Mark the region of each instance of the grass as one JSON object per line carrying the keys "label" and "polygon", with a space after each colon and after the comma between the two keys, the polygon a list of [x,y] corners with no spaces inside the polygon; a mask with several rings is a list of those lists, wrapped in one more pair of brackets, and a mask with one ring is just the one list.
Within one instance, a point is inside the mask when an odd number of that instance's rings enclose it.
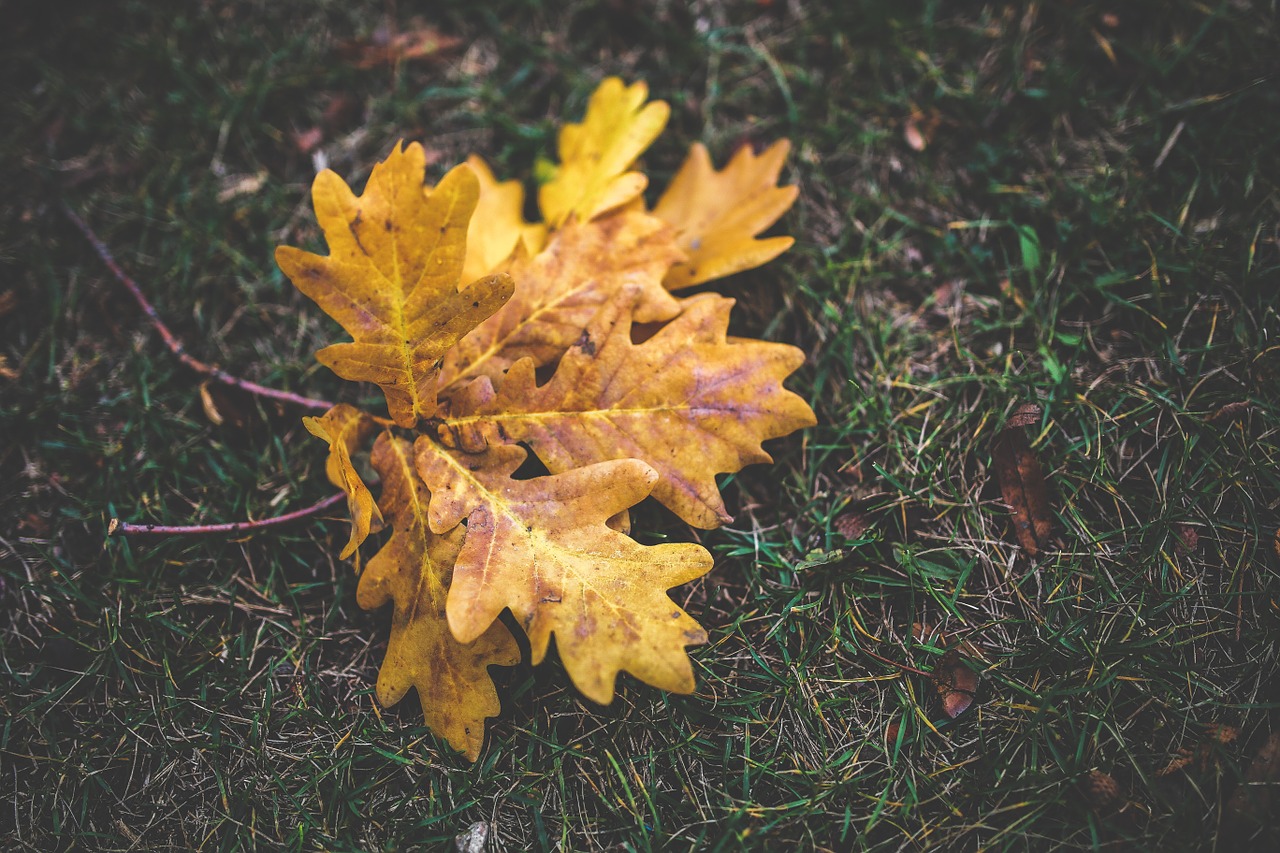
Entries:
{"label": "grass", "polygon": [[[0,55],[5,102],[0,290],[17,301],[0,319],[0,435],[0,703],[0,836],[6,849],[445,849],[477,822],[487,824],[490,849],[1269,849],[1280,843],[1275,818],[1254,825],[1225,806],[1254,754],[1280,721],[1280,552],[1280,117],[1274,2],[810,3],[439,2],[430,20],[465,43],[449,61],[363,71],[334,58],[333,43],[375,29],[389,4],[226,2],[17,4]],[[335,330],[274,268],[273,246],[316,239],[305,193],[315,169],[290,134],[324,125],[330,166],[358,178],[400,137],[421,138],[439,155],[438,174],[473,150],[531,186],[561,117],[577,118],[600,77],[642,79],[673,107],[671,127],[644,161],[659,188],[698,139],[722,162],[739,144],[791,137],[800,201],[782,224],[798,245],[778,262],[717,287],[738,299],[737,332],[795,343],[812,355],[792,386],[818,409],[820,426],[773,445],[777,465],[743,471],[725,489],[737,521],[699,538],[718,555],[714,574],[676,594],[713,638],[693,654],[700,684],[694,696],[665,695],[629,680],[608,709],[580,700],[555,662],[500,673],[504,709],[475,767],[435,742],[411,702],[382,711],[370,694],[389,619],[356,607],[354,573],[336,560],[343,525],[322,522],[244,538],[104,541],[108,518],[187,524],[273,515],[326,496],[321,450],[290,412],[233,397],[239,424],[213,427],[202,413],[197,381],[168,354],[56,207],[64,198],[97,228],[194,353],[267,385],[333,398],[353,394],[311,358]],[[1054,543],[1035,559],[1018,549],[991,467],[992,446],[1008,413],[1030,400],[1045,412],[1028,433],[1048,480],[1057,521]],[[875,657],[928,671],[958,641],[982,680],[974,708],[949,721],[929,681]],[[643,535],[687,540],[692,534],[656,508],[637,513]],[[218,199],[244,175],[264,177],[256,191]],[[1181,749],[1197,753],[1185,768],[1162,774]],[[1115,781],[1116,797],[1096,793],[1098,773]],[[1235,740],[1215,741],[1212,726],[1234,727]],[[851,512],[867,530],[846,538]],[[909,122],[928,145],[907,144]]]}

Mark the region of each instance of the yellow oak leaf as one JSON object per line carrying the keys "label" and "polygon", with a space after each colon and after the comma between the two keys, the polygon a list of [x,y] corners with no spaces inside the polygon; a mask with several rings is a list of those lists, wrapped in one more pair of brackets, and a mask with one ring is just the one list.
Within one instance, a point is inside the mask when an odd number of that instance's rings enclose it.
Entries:
{"label": "yellow oak leaf", "polygon": [[637,198],[647,186],[647,179],[642,173],[627,171],[665,127],[670,111],[666,102],[656,101],[647,104],[648,86],[641,81],[627,87],[620,79],[611,77],[602,81],[590,98],[586,114],[581,124],[565,124],[560,131],[558,148],[561,162],[553,178],[539,189],[539,203],[544,218],[552,229],[562,226],[572,215],[584,222]]}
{"label": "yellow oak leaf", "polygon": [[[682,313],[641,344],[631,343],[631,304],[625,297],[601,310],[561,359],[552,378],[539,387],[532,360],[517,361],[495,388],[487,378],[473,383],[454,399],[454,415],[443,420],[444,429],[478,428],[508,442],[527,442],[553,474],[612,459],[636,458],[648,463],[661,475],[651,494],[692,526],[710,529],[730,521],[714,476],[735,472],[749,464],[773,461],[760,443],[817,423],[806,401],[783,387],[783,380],[804,362],[804,352],[790,345],[726,337],[733,300],[710,293],[684,300]],[[465,442],[482,447],[487,436]]]}
{"label": "yellow oak leaf", "polygon": [[329,444],[329,455],[326,461],[326,473],[330,481],[345,492],[352,523],[350,539],[340,555],[340,559],[348,559],[373,530],[381,527],[382,517],[370,491],[352,464],[351,455],[372,432],[376,425],[365,413],[347,404],[337,404],[321,417],[305,417],[302,422],[307,430]]}
{"label": "yellow oak leaf", "polygon": [[468,224],[479,195],[479,182],[473,170],[462,165],[449,172],[429,195],[422,193],[426,154],[416,142],[405,148],[397,147],[385,161],[375,166],[362,195],[357,197],[340,177],[327,170],[318,175],[313,186],[314,207],[331,253],[324,257],[286,246],[277,248],[276,261],[297,287],[344,327],[355,341],[325,347],[316,358],[346,380],[374,382],[383,388],[391,417],[399,426],[412,427],[419,419],[435,415],[439,360],[460,338],[493,313],[511,296],[511,279],[500,274],[473,283],[459,293]]}
{"label": "yellow oak leaf", "polygon": [[798,186],[775,186],[791,145],[782,139],[757,156],[748,145],[741,147],[722,171],[716,172],[705,146],[695,143],[681,168],[656,205],[652,213],[675,227],[680,247],[687,253],[689,259],[672,267],[664,282],[670,290],[685,288],[762,265],[788,249],[795,242],[790,236],[754,239],[791,207],[798,194]]}
{"label": "yellow oak leaf", "polygon": [[527,455],[516,445],[496,446],[477,456],[450,451],[423,435],[415,444],[417,469],[431,491],[429,521],[433,532],[448,532],[466,520],[465,542],[456,562],[446,610],[451,631],[462,642],[485,632],[504,608],[509,608],[527,632],[534,664],[544,659],[552,634],[565,669],[583,695],[602,705],[612,701],[617,673],[624,670],[654,686],[676,692],[691,692],[695,681],[685,647],[706,642],[706,632],[667,596],[666,590],[701,576],[711,569],[711,555],[698,544],[643,545],[606,525],[610,517],[646,498],[659,475],[645,463],[632,459],[609,461],[552,476],[517,481],[510,477]]}
{"label": "yellow oak leaf", "polygon": [[639,287],[640,292],[635,309],[636,322],[665,322],[679,313],[679,303],[661,284],[669,267],[684,256],[674,245],[672,230],[660,220],[640,212],[624,212],[588,222],[570,224],[552,233],[544,250],[533,256],[518,251],[507,267],[516,289],[510,301],[465,337],[445,356],[440,385],[446,388],[482,375],[497,377],[519,358],[530,357],[539,365],[552,363],[571,345],[601,306],[619,297],[627,286]]}
{"label": "yellow oak leaf", "polygon": [[390,640],[376,686],[378,699],[385,707],[398,703],[410,687],[416,688],[427,726],[473,762],[483,746],[486,718],[498,715],[501,706],[487,667],[515,665],[521,657],[515,639],[499,620],[468,644],[459,643],[450,631],[444,614],[450,576],[463,541],[463,528],[458,527],[440,536],[430,531],[427,520],[429,493],[414,469],[412,444],[383,432],[376,441],[370,458],[383,483],[380,505],[393,530],[392,537],[372,559],[360,579],[356,600],[364,609],[376,609],[391,600],[394,604]]}
{"label": "yellow oak leaf", "polygon": [[473,153],[465,162],[475,173],[479,182],[479,199],[467,232],[466,255],[461,278],[464,283],[473,281],[496,270],[515,251],[517,244],[522,244],[527,252],[534,254],[540,251],[546,239],[546,225],[526,222],[523,217],[524,190],[519,181],[498,182],[483,159]]}

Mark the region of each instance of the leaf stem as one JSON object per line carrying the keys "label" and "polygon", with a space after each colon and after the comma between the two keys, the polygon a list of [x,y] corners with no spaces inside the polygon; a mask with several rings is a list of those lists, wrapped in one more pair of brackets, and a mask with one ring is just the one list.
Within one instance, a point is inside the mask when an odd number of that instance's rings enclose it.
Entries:
{"label": "leaf stem", "polygon": [[172,525],[138,524],[121,521],[117,518],[112,518],[108,527],[108,536],[163,535],[197,535],[247,532],[273,527],[315,515],[345,499],[345,493],[339,492],[313,505],[271,518],[251,521],[200,525]]}
{"label": "leaf stem", "polygon": [[111,252],[89,225],[67,203],[63,202],[59,205],[65,217],[78,228],[113,275],[131,294],[159,334],[168,348],[181,362],[194,371],[257,396],[268,398],[318,411],[326,411],[334,405],[329,401],[300,395],[267,387],[232,375],[215,366],[199,360],[189,354],[183,345],[162,320],[137,283],[119,266]]}

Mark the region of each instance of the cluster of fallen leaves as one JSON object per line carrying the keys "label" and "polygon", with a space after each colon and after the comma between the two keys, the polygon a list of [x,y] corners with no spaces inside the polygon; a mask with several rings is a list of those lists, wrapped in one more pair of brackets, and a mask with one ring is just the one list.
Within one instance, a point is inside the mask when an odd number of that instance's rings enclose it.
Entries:
{"label": "cluster of fallen leaves", "polygon": [[[498,180],[476,156],[424,187],[426,156],[421,145],[399,146],[373,170],[359,197],[332,171],[319,174],[312,189],[315,211],[329,248],[327,257],[281,246],[276,261],[299,289],[342,325],[354,340],[323,348],[317,358],[344,379],[377,384],[385,394],[389,418],[342,404],[304,424],[329,445],[327,476],[346,493],[353,527],[341,557],[353,557],[366,537],[386,524],[392,535],[362,571],[357,598],[364,608],[394,605],[391,637],[376,689],[380,702],[391,705],[415,687],[429,727],[473,761],[482,747],[485,720],[500,710],[488,667],[514,665],[521,656],[512,627],[524,630],[534,664],[543,660],[553,637],[567,673],[584,696],[608,704],[622,670],[664,690],[689,692],[695,684],[686,647],[704,642],[707,634],[666,593],[710,570],[710,553],[696,544],[642,545],[629,536],[629,509],[650,495],[692,526],[709,530],[730,520],[714,477],[771,459],[760,444],[816,422],[808,404],[781,384],[805,359],[796,347],[727,336],[732,300],[710,292],[679,299],[673,292],[765,263],[790,247],[791,237],[756,238],[794,202],[797,188],[776,186],[789,146],[784,140],[758,155],[744,148],[719,172],[698,144],[652,211],[641,198],[648,179],[632,165],[666,125],[668,106],[647,100],[647,87],[610,78],[593,93],[584,120],[559,132],[559,169],[538,191],[543,223],[525,222],[522,185]],[[359,456],[372,440],[369,462],[381,482],[377,499],[360,473]],[[529,449],[550,473],[522,479]]]}

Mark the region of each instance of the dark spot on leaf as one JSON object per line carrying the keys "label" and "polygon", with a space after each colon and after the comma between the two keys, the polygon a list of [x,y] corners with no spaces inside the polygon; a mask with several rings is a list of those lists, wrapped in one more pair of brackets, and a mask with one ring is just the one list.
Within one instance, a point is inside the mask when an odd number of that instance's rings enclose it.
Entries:
{"label": "dark spot on leaf", "polygon": [[594,356],[597,351],[596,344],[592,340],[587,330],[585,328],[581,334],[575,345],[578,348],[587,356]]}
{"label": "dark spot on leaf", "polygon": [[478,308],[481,304],[477,301],[473,301],[473,308]]}
{"label": "dark spot on leaf", "polygon": [[361,223],[362,217],[362,212],[358,212],[352,221],[348,223],[348,228],[360,251],[366,256],[370,256],[370,252],[362,243],[357,229]]}

